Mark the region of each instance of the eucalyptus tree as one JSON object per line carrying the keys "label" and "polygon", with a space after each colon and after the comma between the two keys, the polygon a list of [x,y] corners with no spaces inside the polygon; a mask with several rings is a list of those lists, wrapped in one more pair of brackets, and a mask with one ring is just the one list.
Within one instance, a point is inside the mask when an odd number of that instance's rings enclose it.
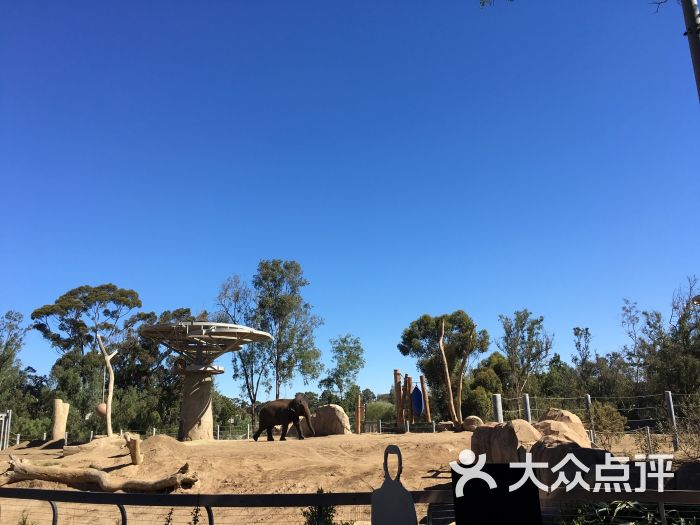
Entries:
{"label": "eucalyptus tree", "polygon": [[322,369],[319,350],[316,346],[314,333],[316,328],[322,324],[322,319],[312,313],[312,306],[302,297],[302,291],[310,282],[304,277],[302,267],[297,261],[273,259],[260,261],[252,283],[256,298],[255,317],[261,329],[271,334],[272,340],[269,346],[275,392],[275,397],[279,399],[281,385],[290,383],[297,374],[301,375],[306,385],[310,379],[317,379]]}
{"label": "eucalyptus tree", "polygon": [[[396,346],[403,355],[417,358],[418,364],[433,392],[443,391],[450,417],[456,423],[461,423],[462,385],[472,357],[486,351],[489,345],[489,336],[486,330],[477,330],[476,325],[469,315],[460,309],[452,313],[434,317],[426,314],[413,321],[402,333],[401,342]],[[455,395],[452,385],[456,380],[457,390]]]}

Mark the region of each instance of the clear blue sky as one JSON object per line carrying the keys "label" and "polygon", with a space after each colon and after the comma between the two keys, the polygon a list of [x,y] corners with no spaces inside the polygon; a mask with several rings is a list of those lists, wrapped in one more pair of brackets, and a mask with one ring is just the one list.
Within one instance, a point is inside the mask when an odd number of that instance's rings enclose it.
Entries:
{"label": "clear blue sky", "polygon": [[[325,353],[329,338],[348,331],[362,338],[369,363],[360,375],[360,385],[386,392],[395,367],[411,372],[414,364],[395,349],[403,328],[418,315],[464,309],[496,339],[500,334],[498,315],[526,307],[545,318],[547,329],[555,334],[555,351],[570,355],[572,326],[590,326],[599,352],[615,351],[624,342],[619,313],[624,296],[667,313],[672,293],[689,274],[700,274],[699,108],[679,5],[669,2],[658,15],[646,1],[535,2],[518,0],[480,10],[477,0],[402,2],[4,2],[0,18],[0,174],[2,178],[0,310],[15,309],[26,314],[75,286],[110,282],[139,291],[146,309],[158,311],[183,306],[211,310],[219,283],[234,272],[249,278],[261,258],[297,259],[311,282],[306,296],[326,322],[317,335]],[[57,354],[33,333],[21,358],[45,374]],[[219,382],[225,394],[237,394],[226,359],[227,374]]]}

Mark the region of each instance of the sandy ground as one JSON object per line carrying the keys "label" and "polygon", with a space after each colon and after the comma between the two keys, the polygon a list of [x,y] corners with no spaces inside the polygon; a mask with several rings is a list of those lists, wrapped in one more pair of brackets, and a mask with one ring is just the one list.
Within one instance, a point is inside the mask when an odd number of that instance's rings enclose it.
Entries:
{"label": "sandy ground", "polygon": [[[368,492],[379,487],[383,480],[383,453],[388,444],[400,446],[403,458],[402,482],[409,491],[450,484],[449,462],[457,459],[460,451],[470,446],[472,433],[468,432],[345,435],[269,442],[247,440],[231,441],[203,441],[182,443],[163,435],[149,437],[143,443],[144,463],[139,466],[131,465],[128,450],[121,445],[122,440],[94,440],[94,449],[63,457],[62,449],[47,449],[21,444],[0,453],[0,474],[8,468],[9,453],[39,465],[81,467],[94,465],[117,477],[144,479],[156,479],[172,473],[185,463],[199,475],[199,481],[192,489],[176,491],[191,493],[312,493],[320,489],[333,492]],[[305,523],[299,509],[215,509],[215,523]],[[96,524],[113,525],[120,522],[116,507],[59,504],[59,525]],[[28,512],[29,524],[41,525],[50,523],[50,510],[47,503],[0,499],[0,525],[18,525],[23,511]],[[129,523],[167,523],[168,509],[128,507]],[[369,521],[369,507],[338,507],[337,521],[346,520],[361,523]],[[10,485],[16,487],[63,489],[81,489],[50,482],[28,481]],[[638,453],[632,435],[626,437],[612,449],[619,455]],[[191,515],[192,509],[177,509],[172,517],[171,525],[195,523]],[[390,455],[390,473],[395,473],[395,459]],[[426,506],[418,506],[419,519],[426,514]],[[207,521],[203,515],[199,523]]]}
{"label": "sandy ground", "polygon": [[[0,472],[7,470],[9,454],[25,458],[36,464],[73,467],[95,465],[109,470],[112,476],[153,479],[170,474],[186,462],[201,480],[190,491],[181,489],[176,492],[201,493],[301,493],[316,492],[319,488],[333,492],[365,492],[378,488],[383,480],[383,456],[386,445],[395,444],[400,447],[403,459],[402,482],[410,491],[450,483],[449,462],[457,459],[459,452],[470,446],[471,432],[433,434],[375,434],[332,436],[271,442],[263,441],[205,441],[182,443],[166,436],[151,436],[143,442],[144,463],[139,466],[131,466],[128,450],[116,444],[110,444],[63,458],[61,449],[43,449],[22,444],[0,453]],[[300,519],[299,509],[288,509],[278,513],[244,510],[239,511],[218,509],[216,523],[250,523],[263,522],[298,523]],[[118,517],[115,508],[86,509],[82,505],[59,505],[60,523],[115,523]],[[42,503],[28,506],[28,502],[0,500],[0,524],[17,524],[23,508],[28,510],[30,520],[35,520],[37,524],[50,523],[48,506]],[[143,511],[131,508],[129,512],[129,523],[164,523],[167,509],[160,509],[155,516],[151,508]],[[339,508],[339,519],[368,520],[368,508]],[[30,481],[13,484],[12,487],[73,488],[58,483]],[[182,509],[174,518],[173,523],[189,523],[191,509]],[[395,473],[395,458],[390,455],[390,472]]]}

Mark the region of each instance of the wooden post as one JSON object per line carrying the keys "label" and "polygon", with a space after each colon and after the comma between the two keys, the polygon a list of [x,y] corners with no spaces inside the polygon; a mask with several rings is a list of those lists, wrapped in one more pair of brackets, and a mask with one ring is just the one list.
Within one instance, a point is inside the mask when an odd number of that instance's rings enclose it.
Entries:
{"label": "wooden post", "polygon": [[[52,440],[57,440],[65,438],[68,413],[70,408],[70,404],[64,402],[60,399],[53,399],[53,413],[52,436]],[[9,426],[7,431],[9,432]]]}
{"label": "wooden post", "polygon": [[403,391],[404,395],[403,404],[404,408],[405,420],[409,422],[411,421],[412,413],[412,406],[410,394],[408,387],[410,379],[408,374],[405,374],[404,379]]}
{"label": "wooden post", "polygon": [[408,376],[407,390],[408,390],[407,398],[409,407],[409,417],[411,424],[415,424],[415,415],[413,411],[412,394],[413,389],[412,378]]}
{"label": "wooden post", "polygon": [[674,451],[677,451],[679,447],[679,438],[675,413],[671,391],[665,391],[665,397],[668,416],[669,422],[671,425],[673,433],[672,439]]}
{"label": "wooden post", "polygon": [[400,432],[404,426],[403,407],[403,401],[401,381],[401,374],[399,370],[395,368],[394,373],[395,401],[396,415],[396,425]]}
{"label": "wooden post", "polygon": [[432,422],[430,410],[429,398],[425,379],[424,375],[421,375],[420,378],[422,392],[423,396],[423,400],[425,409],[425,416],[428,423]]}
{"label": "wooden post", "polygon": [[107,399],[106,404],[106,428],[107,436],[110,437],[113,435],[112,427],[111,412],[114,384],[114,372],[111,363],[112,358],[118,353],[115,350],[112,354],[108,354],[104,346],[100,335],[97,333],[97,340],[99,347],[102,352],[109,378]]}
{"label": "wooden post", "polygon": [[355,434],[362,434],[361,424],[362,426],[362,401],[361,394],[358,393],[356,400],[355,421]]}

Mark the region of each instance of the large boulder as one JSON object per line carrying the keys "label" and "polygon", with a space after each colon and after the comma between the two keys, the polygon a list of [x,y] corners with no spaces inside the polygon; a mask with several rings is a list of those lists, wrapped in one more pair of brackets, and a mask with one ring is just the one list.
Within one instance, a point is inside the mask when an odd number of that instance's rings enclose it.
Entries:
{"label": "large boulder", "polygon": [[463,430],[468,431],[474,432],[478,427],[484,424],[483,420],[477,416],[469,416],[464,419],[462,424]]}
{"label": "large boulder", "polygon": [[352,434],[350,426],[349,418],[341,406],[333,404],[318,406],[313,419],[312,424],[316,430],[316,434],[320,436],[342,434]]}
{"label": "large boulder", "polygon": [[436,423],[435,427],[437,432],[449,431],[453,431],[455,429],[454,427],[454,423],[451,421],[443,421]]}
{"label": "large boulder", "polygon": [[525,454],[542,436],[538,430],[525,420],[518,419],[502,423],[488,423],[476,428],[471,440],[471,450],[477,455],[486,454],[487,463],[507,463],[524,460]]}
{"label": "large boulder", "polygon": [[[552,485],[563,471],[569,481],[573,480],[576,473],[581,472],[583,479],[592,486],[595,480],[595,465],[604,464],[606,451],[597,449],[582,447],[575,442],[550,435],[544,437],[534,444],[530,450],[533,462],[542,462],[547,464],[549,468],[542,468],[534,469],[538,478],[548,486]],[[557,472],[552,472],[552,468],[564,459],[568,453],[573,454],[579,461],[590,469],[587,473],[582,472],[572,461],[568,461],[564,467]]]}
{"label": "large boulder", "polygon": [[[551,408],[539,418],[539,422],[550,421],[554,421],[564,423],[569,430],[578,437],[577,440],[571,439],[571,441],[587,443],[590,448],[590,441],[588,435],[580,418],[575,414],[567,410],[556,408]],[[562,427],[555,425],[549,425],[548,427],[553,433],[552,435],[556,435],[555,433],[565,431]]]}
{"label": "large boulder", "polygon": [[[300,427],[305,438],[306,437],[314,436],[314,435],[309,426],[309,424],[303,415],[300,419]],[[296,429],[293,424],[290,424],[288,429],[287,436],[290,437],[297,437]],[[315,414],[311,414],[311,423],[316,429],[316,422]]]}
{"label": "large boulder", "polygon": [[583,436],[578,432],[576,432],[564,422],[553,420],[546,420],[535,423],[534,426],[545,436],[550,436],[555,437],[563,441],[568,441],[573,442],[584,448],[591,448],[591,443],[589,437],[585,432]]}

